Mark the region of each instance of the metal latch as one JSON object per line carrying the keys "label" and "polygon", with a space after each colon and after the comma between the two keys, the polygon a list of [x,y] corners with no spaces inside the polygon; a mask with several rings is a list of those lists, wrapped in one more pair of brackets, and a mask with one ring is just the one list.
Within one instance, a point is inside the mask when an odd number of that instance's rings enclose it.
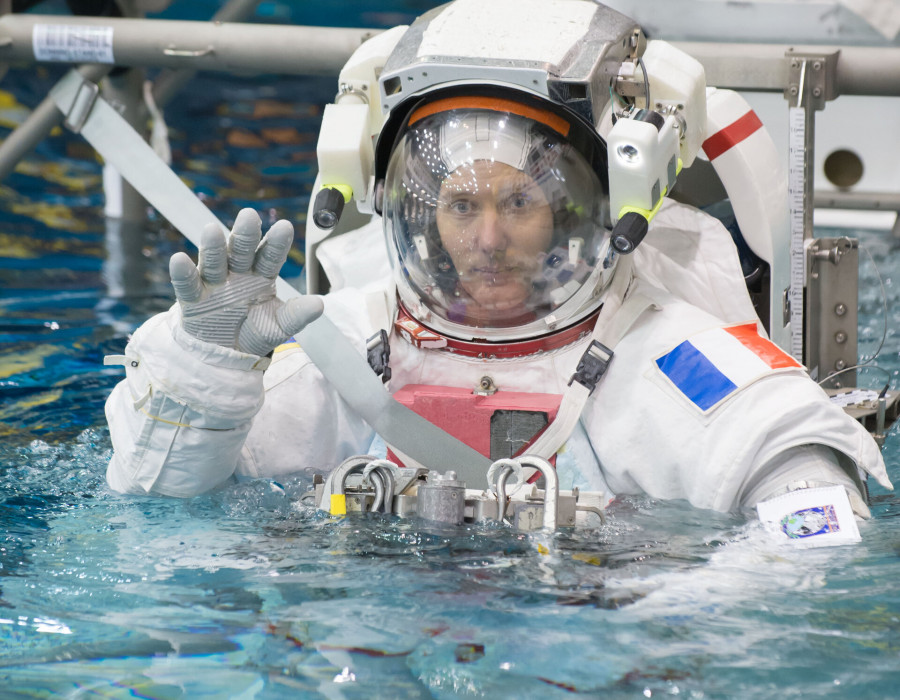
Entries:
{"label": "metal latch", "polygon": [[367,361],[370,366],[376,374],[381,376],[383,383],[387,383],[391,377],[391,370],[389,366],[390,350],[388,335],[386,331],[382,329],[369,338],[366,343]]}
{"label": "metal latch", "polygon": [[570,386],[574,380],[586,387],[592,393],[598,383],[607,370],[615,353],[595,339],[586,350],[579,361],[575,372],[569,381]]}
{"label": "metal latch", "polygon": [[828,247],[821,245],[819,238],[810,247],[810,251],[813,261],[821,260],[830,262],[835,265],[839,264],[846,253],[855,248],[857,241],[845,237],[830,240],[832,244]]}
{"label": "metal latch", "polygon": [[99,86],[94,82],[87,80],[83,80],[79,86],[71,105],[70,106],[65,118],[64,125],[74,133],[79,133],[88,119],[99,94]]}

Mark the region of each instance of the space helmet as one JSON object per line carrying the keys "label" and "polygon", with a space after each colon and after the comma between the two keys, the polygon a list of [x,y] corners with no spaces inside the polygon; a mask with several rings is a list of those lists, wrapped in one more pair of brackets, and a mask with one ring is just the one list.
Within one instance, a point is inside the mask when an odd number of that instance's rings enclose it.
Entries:
{"label": "space helmet", "polygon": [[438,332],[456,339],[504,342],[530,339],[575,325],[599,309],[619,258],[610,245],[611,227],[606,145],[596,126],[610,102],[611,83],[621,64],[635,54],[643,37],[634,21],[591,1],[542,2],[457,0],[420,17],[401,38],[384,65],[378,82],[386,118],[375,149],[375,176],[381,187],[380,208],[400,302],[417,321]]}
{"label": "space helmet", "polygon": [[[695,159],[706,132],[706,86],[702,65],[665,41],[647,41],[636,22],[593,0],[454,0],[419,17],[413,24],[390,29],[362,43],[342,70],[335,103],[326,106],[317,146],[320,189],[312,205],[306,245],[309,258],[314,259],[317,244],[334,231],[345,203],[354,199],[361,214],[381,214],[400,305],[418,323],[457,341],[514,342],[554,336],[561,330],[581,328],[602,305],[621,256],[634,250],[681,170]],[[307,289],[320,289],[313,269]]]}
{"label": "space helmet", "polygon": [[[586,155],[569,141],[570,124],[548,111],[506,98],[465,95],[430,101],[412,112],[387,165],[382,213],[401,300],[419,319],[444,334],[463,339],[510,340],[532,337],[549,331],[548,321],[568,325],[592,310],[590,303],[611,279],[617,258],[609,243],[608,189]],[[593,158],[602,161],[603,151],[592,151]]]}

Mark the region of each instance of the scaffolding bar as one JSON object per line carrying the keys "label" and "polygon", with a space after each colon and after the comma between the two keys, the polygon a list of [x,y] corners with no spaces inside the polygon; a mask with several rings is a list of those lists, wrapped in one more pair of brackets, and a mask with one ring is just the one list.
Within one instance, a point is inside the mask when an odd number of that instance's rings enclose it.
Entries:
{"label": "scaffolding bar", "polygon": [[0,63],[35,62],[34,32],[37,25],[48,25],[57,29],[58,35],[65,36],[65,28],[84,27],[111,28],[110,59],[116,66],[177,68],[259,74],[336,75],[355,49],[367,39],[376,34],[378,30],[311,27],[246,23],[80,17],[52,15],[11,14],[0,17]]}
{"label": "scaffolding bar", "polygon": [[[74,17],[55,15],[10,14],[0,17],[0,62],[34,62],[33,32],[36,25],[108,27],[112,29],[112,54],[117,65],[141,67],[185,68],[246,73],[336,75],[354,50],[380,30],[361,28],[336,28],[228,22],[208,22],[146,19]],[[719,42],[671,42],[704,64],[709,85],[740,90],[781,91],[789,84],[789,67],[785,52],[829,54],[840,50],[836,74],[837,94],[900,96],[900,47],[814,46],[788,46],[781,44],[731,44]]]}
{"label": "scaffolding bar", "polygon": [[694,57],[704,65],[708,84],[718,87],[739,90],[780,92],[789,86],[790,63],[786,58],[787,53],[827,55],[839,51],[836,68],[835,83],[837,95],[900,96],[900,47],[810,46],[805,45],[789,46],[778,44],[732,44],[716,42],[671,42],[677,47]]}

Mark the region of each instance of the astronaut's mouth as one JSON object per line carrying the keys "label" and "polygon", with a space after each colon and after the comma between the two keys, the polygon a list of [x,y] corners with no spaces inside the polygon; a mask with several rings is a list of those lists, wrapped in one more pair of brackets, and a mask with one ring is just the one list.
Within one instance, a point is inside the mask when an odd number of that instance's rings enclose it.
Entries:
{"label": "astronaut's mouth", "polygon": [[475,268],[470,271],[470,276],[478,279],[482,282],[490,286],[501,286],[521,277],[521,269],[517,266],[494,266],[490,267],[481,267]]}

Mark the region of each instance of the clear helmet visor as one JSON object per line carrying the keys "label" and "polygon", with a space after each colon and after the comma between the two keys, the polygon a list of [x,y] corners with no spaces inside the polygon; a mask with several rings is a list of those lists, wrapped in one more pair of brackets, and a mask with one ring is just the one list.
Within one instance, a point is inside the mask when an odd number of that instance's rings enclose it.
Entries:
{"label": "clear helmet visor", "polygon": [[612,276],[615,258],[609,246],[608,193],[585,158],[550,124],[509,112],[458,107],[416,118],[393,151],[387,168],[383,209],[387,239],[402,301],[422,322],[448,335],[465,339],[510,340],[534,337],[580,320],[600,305],[600,293]]}

